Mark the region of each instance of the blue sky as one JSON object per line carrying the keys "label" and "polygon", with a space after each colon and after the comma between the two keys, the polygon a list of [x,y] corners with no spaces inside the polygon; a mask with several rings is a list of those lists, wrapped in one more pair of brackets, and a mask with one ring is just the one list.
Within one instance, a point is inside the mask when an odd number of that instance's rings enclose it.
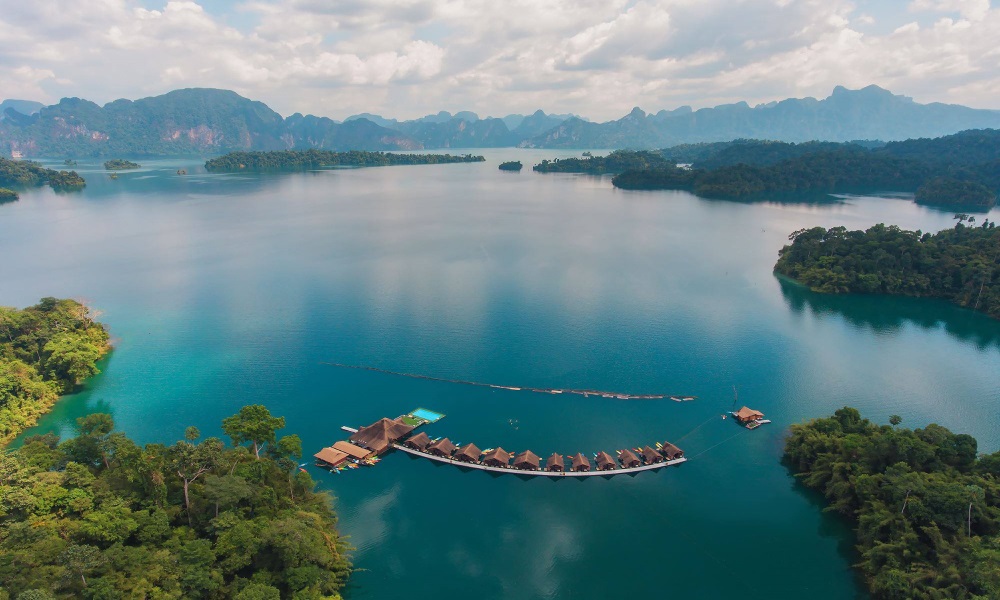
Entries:
{"label": "blue sky", "polygon": [[636,105],[650,112],[689,104],[697,108],[744,100],[752,104],[790,97],[826,97],[837,84],[857,89],[873,83],[923,102],[939,101],[1000,109],[1000,50],[995,42],[1000,31],[1000,10],[985,0],[547,0],[93,0],[11,2],[0,15],[0,96],[52,102],[69,95],[104,103],[119,98],[138,98],[184,87],[222,87],[262,101],[284,115],[300,112],[340,118],[363,111],[406,119],[442,110],[472,110],[484,116],[533,111],[571,112],[602,120],[620,117]]}

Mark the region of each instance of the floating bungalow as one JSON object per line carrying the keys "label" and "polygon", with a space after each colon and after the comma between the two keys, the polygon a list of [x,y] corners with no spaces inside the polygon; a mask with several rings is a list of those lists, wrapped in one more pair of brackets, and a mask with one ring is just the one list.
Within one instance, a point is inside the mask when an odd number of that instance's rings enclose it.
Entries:
{"label": "floating bungalow", "polygon": [[383,418],[373,424],[362,428],[348,438],[355,444],[362,446],[380,454],[391,448],[393,443],[410,433],[415,428],[399,420]]}
{"label": "floating bungalow", "polygon": [[669,442],[663,442],[660,451],[667,460],[674,460],[683,458],[685,452],[675,445]]}
{"label": "floating bungalow", "polygon": [[743,406],[740,410],[731,413],[738,423],[749,429],[754,429],[760,425],[770,423],[770,420],[764,419],[764,415],[762,412]]}
{"label": "floating bungalow", "polygon": [[510,462],[511,454],[502,449],[501,446],[486,453],[483,458],[482,463],[488,466],[499,467],[508,467]]}
{"label": "floating bungalow", "polygon": [[426,448],[426,452],[430,454],[446,458],[451,457],[457,448],[448,438],[443,438],[434,442],[433,442]]}
{"label": "floating bungalow", "polygon": [[333,445],[333,449],[344,453],[350,457],[359,461],[368,459],[376,455],[373,451],[345,441],[338,441]]}
{"label": "floating bungalow", "polygon": [[647,445],[642,449],[641,454],[646,464],[654,464],[662,462],[665,460],[663,456],[651,447]]}
{"label": "floating bungalow", "polygon": [[431,443],[429,436],[425,432],[421,432],[403,441],[404,445],[413,449],[422,451],[426,450]]}
{"label": "floating bungalow", "polygon": [[614,458],[606,452],[602,451],[597,454],[595,460],[596,460],[597,468],[600,471],[614,470],[617,464]]}
{"label": "floating bungalow", "polygon": [[562,455],[553,452],[546,460],[545,470],[549,472],[564,472],[565,468],[564,460]]}
{"label": "floating bungalow", "polygon": [[520,453],[515,456],[513,466],[517,469],[531,471],[538,471],[540,466],[540,461],[539,457],[529,450],[527,450]]}
{"label": "floating bungalow", "polygon": [[619,454],[619,460],[623,468],[632,468],[640,466],[642,464],[639,458],[634,453],[627,449],[623,449]]}
{"label": "floating bungalow", "polygon": [[316,458],[316,466],[335,468],[347,460],[348,455],[331,447],[327,447],[322,449],[313,456]]}
{"label": "floating bungalow", "polygon": [[571,458],[571,470],[574,472],[589,472],[591,469],[591,465],[590,460],[581,453],[578,453]]}
{"label": "floating bungalow", "polygon": [[457,450],[452,457],[457,461],[471,463],[478,463],[482,452],[478,447],[471,443],[469,443]]}

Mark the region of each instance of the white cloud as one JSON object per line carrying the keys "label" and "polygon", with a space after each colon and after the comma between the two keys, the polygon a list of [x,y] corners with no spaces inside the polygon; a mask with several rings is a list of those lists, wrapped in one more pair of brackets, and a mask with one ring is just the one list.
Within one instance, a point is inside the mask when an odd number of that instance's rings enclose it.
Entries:
{"label": "white cloud", "polygon": [[17,3],[0,13],[0,86],[5,96],[55,101],[62,96],[78,96],[104,102],[121,97],[137,98],[181,87],[224,87],[265,102],[283,114],[300,111],[340,118],[362,110],[406,118],[442,110],[468,109],[494,115],[535,110],[572,111],[598,119],[617,118],[637,104],[651,111],[689,103],[698,107],[743,100],[753,103],[801,95],[826,96],[836,84],[858,87],[874,83],[922,101],[947,101],[995,108],[1000,71],[994,39],[1000,28],[1000,12],[986,0],[915,0],[892,9],[880,5],[877,20],[848,0],[513,0],[501,3],[488,0],[250,0],[233,8],[191,1],[172,1],[142,8],[133,0],[96,0],[73,4],[49,0]]}

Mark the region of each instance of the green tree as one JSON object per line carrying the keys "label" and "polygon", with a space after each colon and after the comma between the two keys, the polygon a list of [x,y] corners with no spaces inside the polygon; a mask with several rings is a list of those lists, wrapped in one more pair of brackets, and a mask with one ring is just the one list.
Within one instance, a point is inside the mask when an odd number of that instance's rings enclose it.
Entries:
{"label": "green tree", "polygon": [[261,450],[266,444],[274,444],[277,430],[285,427],[285,419],[281,417],[273,417],[264,405],[245,405],[237,414],[223,420],[222,427],[225,434],[231,438],[234,445],[240,445],[248,442],[252,444],[255,456],[259,460]]}

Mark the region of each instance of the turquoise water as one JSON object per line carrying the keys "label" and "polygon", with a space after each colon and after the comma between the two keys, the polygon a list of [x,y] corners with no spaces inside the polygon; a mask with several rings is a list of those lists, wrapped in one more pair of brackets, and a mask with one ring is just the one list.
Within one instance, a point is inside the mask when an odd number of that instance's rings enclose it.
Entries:
{"label": "turquoise water", "polygon": [[[709,201],[681,192],[622,192],[606,178],[498,172],[498,162],[560,156],[552,151],[484,150],[488,163],[253,176],[204,174],[197,160],[142,161],[147,167],[110,182],[94,162],[83,194],[25,193],[19,202],[0,206],[0,303],[23,306],[49,295],[84,298],[110,327],[116,348],[86,390],[62,401],[35,431],[68,431],[75,417],[93,411],[111,411],[120,427],[141,441],[173,442],[189,424],[219,435],[221,419],[248,403],[265,403],[301,436],[310,454],[344,436],[339,426],[365,424],[421,405],[448,415],[425,431],[480,446],[550,453],[596,452],[668,439],[678,443],[692,460],[678,467],[629,477],[558,482],[465,471],[396,453],[372,468],[335,475],[312,469],[313,476],[336,496],[343,530],[355,546],[356,573],[346,594],[352,599],[444,596],[486,598],[732,597],[813,600],[863,597],[853,572],[849,532],[778,463],[787,425],[852,404],[877,421],[899,413],[909,427],[935,422],[978,437],[982,451],[1000,450],[1000,323],[940,302],[890,298],[818,296],[773,276],[771,266],[791,230],[816,225],[863,228],[880,221],[928,231],[951,226],[951,216],[899,198],[852,197],[786,204]],[[389,370],[515,386],[697,395],[697,402],[624,401],[479,388],[327,366],[323,362],[376,366]],[[735,385],[742,403],[763,411],[775,423],[747,433],[719,417],[732,403]]]}

